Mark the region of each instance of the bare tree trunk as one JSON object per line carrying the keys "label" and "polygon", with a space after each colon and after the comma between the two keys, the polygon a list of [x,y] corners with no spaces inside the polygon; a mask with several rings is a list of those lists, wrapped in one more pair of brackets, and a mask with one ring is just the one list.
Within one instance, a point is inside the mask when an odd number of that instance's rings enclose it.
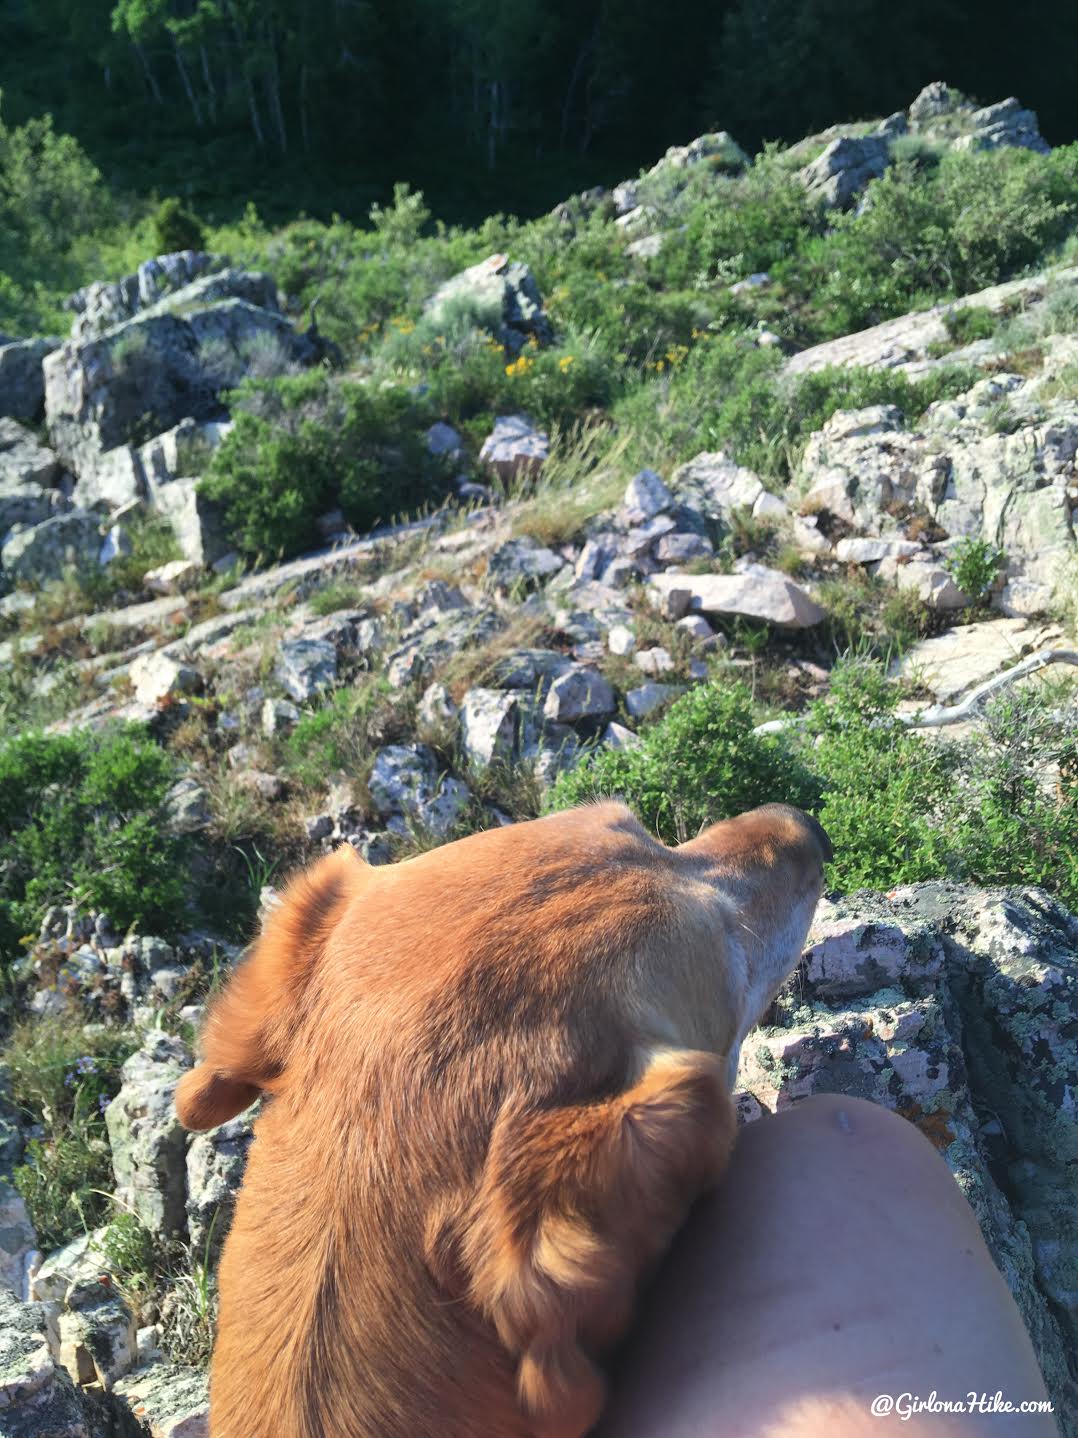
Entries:
{"label": "bare tree trunk", "polygon": [[199,48],[201,66],[211,121],[215,123],[217,116],[217,95],[207,52],[204,44],[200,43]]}
{"label": "bare tree trunk", "polygon": [[287,134],[280,92],[280,80],[274,36],[268,25],[266,31],[266,50],[268,61],[265,73],[265,81],[269,97],[269,103],[273,116],[280,150],[285,153],[288,147]]}
{"label": "bare tree trunk", "polygon": [[310,148],[309,119],[308,92],[308,67],[305,62],[301,67],[299,85],[299,104],[301,139],[304,152],[309,152]]}
{"label": "bare tree trunk", "polygon": [[163,104],[163,97],[149,63],[145,52],[140,43],[132,41],[133,47],[140,61],[146,82],[155,102],[159,104]]}
{"label": "bare tree trunk", "polygon": [[201,128],[203,122],[201,113],[179,45],[174,39],[173,43],[174,55],[181,80],[189,101],[197,127]]}
{"label": "bare tree trunk", "polygon": [[593,33],[581,48],[575,60],[566,90],[562,106],[560,127],[559,146],[564,149],[567,142],[571,110],[575,95],[583,74],[585,65],[596,46],[599,31],[598,22]]}

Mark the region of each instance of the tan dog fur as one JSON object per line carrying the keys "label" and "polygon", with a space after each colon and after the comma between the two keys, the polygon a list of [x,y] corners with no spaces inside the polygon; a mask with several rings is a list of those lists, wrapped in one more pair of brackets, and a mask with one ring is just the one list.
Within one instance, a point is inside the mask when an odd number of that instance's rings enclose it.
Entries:
{"label": "tan dog fur", "polygon": [[211,1391],[212,1438],[579,1438],[597,1421],[605,1396],[596,1358],[626,1331],[639,1281],[660,1257],[696,1197],[719,1179],[736,1127],[729,1094],[741,1041],[797,960],[831,852],[821,828],[796,810],[773,805],[722,823],[675,850],[652,840],[623,805],[605,803],[470,837],[395,866],[371,869],[346,846],[296,880],[207,1018],[202,1063],[181,1082],[176,1107],[185,1126],[201,1129],[226,1121],[264,1092],[272,1097],[260,1119],[220,1270],[221,1309]]}

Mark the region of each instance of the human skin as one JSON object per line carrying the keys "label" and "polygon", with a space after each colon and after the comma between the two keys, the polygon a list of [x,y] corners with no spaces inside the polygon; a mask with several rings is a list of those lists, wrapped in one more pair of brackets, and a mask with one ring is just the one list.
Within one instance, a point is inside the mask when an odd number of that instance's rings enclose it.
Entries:
{"label": "human skin", "polygon": [[869,1405],[880,1394],[965,1400],[969,1393],[1001,1396],[1015,1404],[1048,1398],[1029,1339],[1009,1291],[991,1259],[972,1212],[941,1157],[911,1124],[876,1105],[835,1094],[813,1098],[743,1128],[721,1188],[698,1205],[641,1306],[641,1317],[613,1373],[611,1400],[594,1438],[850,1438],[899,1432],[910,1438],[990,1434],[995,1438],[1048,1438],[1058,1432],[1052,1415],[983,1413],[873,1417]]}

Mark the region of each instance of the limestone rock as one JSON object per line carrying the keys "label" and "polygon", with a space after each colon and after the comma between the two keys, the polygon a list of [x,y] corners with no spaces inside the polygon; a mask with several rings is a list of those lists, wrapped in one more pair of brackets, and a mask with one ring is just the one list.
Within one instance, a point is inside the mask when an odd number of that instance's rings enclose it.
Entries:
{"label": "limestone rock", "polygon": [[841,137],[830,142],[819,157],[799,173],[810,198],[829,208],[847,208],[856,196],[861,193],[871,180],[882,176],[889,162],[890,145],[889,136],[876,134],[859,137]]}
{"label": "limestone rock", "polygon": [[939,703],[949,703],[1002,669],[1009,668],[1027,654],[1059,643],[1059,632],[1019,617],[987,620],[947,630],[943,633],[920,641],[891,666],[894,676],[913,679],[930,691]]}
{"label": "limestone rock", "polygon": [[202,1260],[219,1254],[230,1225],[236,1196],[241,1185],[253,1136],[251,1115],[248,1111],[214,1129],[195,1135],[191,1140],[186,1159],[187,1194],[186,1207],[188,1234],[191,1247]]}
{"label": "limestone rock", "polygon": [[549,455],[549,437],[546,432],[539,430],[527,415],[518,414],[496,418],[492,432],[484,441],[479,454],[480,462],[487,465],[504,482],[508,483],[517,478],[533,476],[540,471]]}
{"label": "limestone rock", "polygon": [[337,681],[337,654],[335,645],[328,640],[312,638],[298,638],[285,641],[280,646],[274,668],[275,677],[290,696],[299,704],[307,703],[317,695],[332,687]]}
{"label": "limestone rock", "polygon": [[1078,1157],[1073,1093],[1078,1091],[1078,921],[1036,889],[972,891],[939,882],[901,888],[886,896],[861,895],[821,904],[808,940],[805,966],[777,1000],[773,1026],[755,1031],[743,1048],[739,1084],[762,1109],[786,1108],[812,1093],[837,1092],[862,1096],[899,1112],[916,1125],[940,1151],[977,1216],[985,1238],[1031,1333],[1050,1392],[1063,1412],[1078,1372],[1078,1299],[1071,1276],[1078,1258],[1078,1226],[1073,1203]]}
{"label": "limestone rock", "polygon": [[439,775],[435,756],[427,746],[420,744],[387,745],[377,751],[368,784],[373,808],[381,817],[397,816],[440,837],[447,837],[462,819],[471,797],[469,789],[459,780]]}
{"label": "limestone rock", "polygon": [[129,674],[137,703],[148,705],[198,692],[203,684],[198,670],[161,650],[135,658],[130,667]]}
{"label": "limestone rock", "polygon": [[581,666],[574,666],[554,680],[544,702],[544,713],[552,722],[573,723],[606,719],[615,712],[616,704],[615,695],[608,681],[595,670]]}
{"label": "limestone rock", "polygon": [[540,345],[549,343],[554,335],[535,279],[527,265],[511,261],[505,254],[495,254],[459,274],[441,286],[427,304],[425,313],[433,323],[440,323],[462,307],[475,316],[477,323],[491,332],[511,358],[515,358],[528,340],[532,338]]}
{"label": "limestone rock", "polygon": [[645,718],[684,692],[684,686],[655,682],[649,682],[625,693],[625,706],[628,713],[634,719]]}
{"label": "limestone rock", "polygon": [[29,339],[4,342],[0,335],[0,416],[34,423],[41,415],[44,403],[44,380],[42,370],[43,359],[61,343],[58,339]]}
{"label": "limestone rock", "polygon": [[214,419],[220,393],[234,386],[255,363],[266,374],[308,361],[308,346],[276,310],[269,278],[240,271],[223,271],[197,280],[93,338],[74,337],[47,356],[44,363],[46,420],[56,451],[77,474],[93,465],[102,452],[130,442],[138,429],[149,421],[161,433],[187,418]]}
{"label": "limestone rock", "polygon": [[98,1384],[108,1393],[117,1379],[132,1370],[137,1356],[137,1334],[132,1314],[107,1275],[98,1279],[72,1285],[65,1297],[66,1308],[59,1315],[58,1326],[60,1342],[59,1361],[78,1385]]}
{"label": "limestone rock", "polygon": [[185,592],[197,586],[203,570],[200,565],[188,559],[176,559],[147,571],[143,577],[143,584],[153,593],[163,595],[171,595]]}
{"label": "limestone rock", "polygon": [[507,541],[491,554],[488,561],[487,582],[493,588],[502,592],[512,593],[523,587],[531,587],[541,583],[563,568],[563,561],[558,555],[527,535]]}
{"label": "limestone rock", "polygon": [[899,589],[913,591],[929,609],[936,611],[949,611],[967,607],[970,602],[958,587],[949,571],[938,564],[928,561],[914,561],[897,567],[895,576]]}
{"label": "limestone rock", "polygon": [[137,1369],[116,1383],[113,1390],[114,1398],[121,1399],[153,1438],[209,1438],[209,1406],[208,1375],[206,1370],[164,1362],[152,1362]]}
{"label": "limestone rock", "polygon": [[40,1259],[36,1234],[21,1196],[5,1176],[0,1176],[0,1285],[24,1300],[29,1297],[31,1271]]}
{"label": "limestone rock", "polygon": [[464,694],[460,710],[461,749],[469,764],[482,767],[496,761],[507,761],[512,758],[516,744],[519,715],[518,696],[510,690],[476,687]]}
{"label": "limestone rock", "polygon": [[105,1438],[109,1430],[103,1420],[89,1407],[58,1362],[59,1338],[54,1324],[41,1304],[20,1302],[15,1296],[0,1287],[0,1433],[5,1438]]}
{"label": "limestone rock", "polygon": [[8,486],[29,485],[48,487],[58,483],[62,470],[58,457],[52,450],[41,444],[32,431],[13,419],[0,416],[0,492]]}
{"label": "limestone rock", "polygon": [[621,515],[627,525],[645,524],[661,513],[673,507],[675,503],[674,496],[654,470],[644,469],[632,477],[626,488],[621,511]]}
{"label": "limestone rock", "polygon": [[202,494],[198,479],[175,479],[151,492],[152,506],[169,520],[184,559],[201,567],[214,567],[226,562],[228,553],[220,506]]}
{"label": "limestone rock", "polygon": [[688,595],[687,609],[720,616],[740,616],[769,622],[784,628],[809,627],[822,621],[826,616],[824,609],[784,573],[758,565],[749,565],[743,572],[729,575],[656,575],[651,578],[649,592],[657,598],[657,607],[670,613],[672,595]]}
{"label": "limestone rock", "polygon": [[122,1088],[105,1110],[117,1197],[132,1209],[151,1233],[167,1235],[182,1232],[186,1218],[184,1205],[186,1136],[176,1116],[173,1101],[176,1085],[192,1061],[188,1048],[179,1038],[151,1030],[138,1050],[122,1066]]}
{"label": "limestone rock", "polygon": [[96,517],[85,510],[72,510],[31,526],[15,525],[0,546],[0,566],[9,579],[39,584],[58,579],[68,570],[91,569],[97,566],[101,540]]}

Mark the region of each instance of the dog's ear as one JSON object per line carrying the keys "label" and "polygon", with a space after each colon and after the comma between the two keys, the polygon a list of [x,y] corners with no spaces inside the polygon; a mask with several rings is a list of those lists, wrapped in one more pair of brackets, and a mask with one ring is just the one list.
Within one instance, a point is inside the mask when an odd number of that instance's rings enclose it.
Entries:
{"label": "dog's ear", "polygon": [[210,1009],[202,1038],[203,1061],[179,1081],[175,1100],[178,1117],[186,1129],[202,1130],[217,1126],[249,1106],[285,1068],[295,1034],[305,1014],[305,990],[315,963],[347,902],[359,891],[367,867],[351,845],[344,845],[293,880],[269,915],[251,954],[239,967]]}
{"label": "dog's ear", "polygon": [[581,1438],[597,1421],[605,1396],[604,1382],[592,1358],[617,1340],[627,1328],[638,1283],[663,1252],[696,1198],[719,1178],[733,1142],[736,1121],[718,1060],[709,1054],[686,1050],[651,1051],[639,1080],[625,1091],[594,1103],[504,1113],[495,1126],[482,1184],[459,1242],[472,1300],[495,1325],[502,1342],[517,1360],[518,1395],[537,1438]]}

